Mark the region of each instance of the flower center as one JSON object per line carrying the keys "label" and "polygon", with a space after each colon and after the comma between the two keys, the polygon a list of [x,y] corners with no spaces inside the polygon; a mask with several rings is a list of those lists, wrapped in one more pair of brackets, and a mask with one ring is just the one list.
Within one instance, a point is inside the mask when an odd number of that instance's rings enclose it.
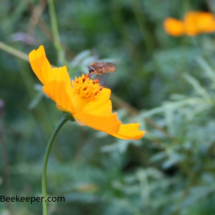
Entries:
{"label": "flower center", "polygon": [[100,95],[103,88],[98,82],[99,81],[98,79],[94,80],[89,79],[89,74],[85,75],[83,74],[82,76],[78,78],[76,76],[74,81],[72,81],[72,96],[73,102],[78,110],[82,109],[86,104],[92,101],[97,100]]}

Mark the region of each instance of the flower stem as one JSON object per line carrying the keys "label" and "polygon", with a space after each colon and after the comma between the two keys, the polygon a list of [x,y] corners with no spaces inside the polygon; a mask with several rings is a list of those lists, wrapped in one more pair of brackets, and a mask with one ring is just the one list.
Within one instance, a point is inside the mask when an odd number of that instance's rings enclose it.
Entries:
{"label": "flower stem", "polygon": [[46,177],[47,167],[48,159],[50,152],[52,146],[55,138],[60,129],[63,125],[68,119],[65,115],[63,115],[57,126],[55,128],[49,140],[46,150],[44,160],[43,166],[42,181],[42,193],[44,198],[43,199],[43,215],[47,215],[48,214],[47,207],[47,199],[46,182]]}

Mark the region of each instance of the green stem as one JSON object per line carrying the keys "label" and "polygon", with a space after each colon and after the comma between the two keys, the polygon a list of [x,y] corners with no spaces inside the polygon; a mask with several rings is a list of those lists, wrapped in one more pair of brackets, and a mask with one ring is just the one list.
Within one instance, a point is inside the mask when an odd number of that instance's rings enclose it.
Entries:
{"label": "green stem", "polygon": [[47,207],[47,199],[46,182],[46,177],[47,167],[48,159],[50,152],[52,146],[55,138],[60,129],[63,125],[68,119],[64,114],[56,127],[53,132],[49,140],[46,150],[44,160],[43,166],[42,181],[42,193],[44,198],[43,199],[43,215],[47,215],[48,214]]}
{"label": "green stem", "polygon": [[55,9],[54,2],[54,0],[48,0],[49,8],[49,10],[51,22],[52,31],[54,40],[54,45],[57,51],[58,55],[58,59],[62,65],[63,64],[65,63],[65,62],[62,49],[62,46],[61,46],[59,34],[57,21]]}
{"label": "green stem", "polygon": [[26,61],[29,61],[28,55],[10,46],[5,44],[6,43],[0,42],[0,49],[1,49],[6,52],[13,55],[14,56]]}

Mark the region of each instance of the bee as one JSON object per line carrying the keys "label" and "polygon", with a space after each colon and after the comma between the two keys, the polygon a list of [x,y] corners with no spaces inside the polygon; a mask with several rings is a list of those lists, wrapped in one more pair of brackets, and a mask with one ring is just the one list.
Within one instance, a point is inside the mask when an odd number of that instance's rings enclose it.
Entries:
{"label": "bee", "polygon": [[111,72],[116,72],[116,66],[114,64],[107,62],[95,62],[90,65],[92,66],[88,66],[89,74],[104,75],[106,74],[109,75],[106,73]]}

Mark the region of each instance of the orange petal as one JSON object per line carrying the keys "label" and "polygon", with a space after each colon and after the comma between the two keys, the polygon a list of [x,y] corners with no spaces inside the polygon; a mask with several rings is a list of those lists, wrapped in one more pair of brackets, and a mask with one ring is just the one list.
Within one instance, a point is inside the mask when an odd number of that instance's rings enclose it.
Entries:
{"label": "orange petal", "polygon": [[182,36],[184,33],[184,25],[182,21],[172,18],[167,18],[164,22],[164,28],[166,32],[170,35],[175,36]]}
{"label": "orange petal", "polygon": [[77,112],[79,113],[74,114],[74,118],[78,121],[85,125],[86,125],[96,130],[99,130],[109,134],[116,133],[118,132],[121,122],[118,120],[117,115],[116,113],[106,116],[99,116],[86,113],[82,112]]}
{"label": "orange petal", "polygon": [[43,90],[47,96],[48,96],[54,101],[57,103],[57,108],[60,110],[66,111],[72,113],[72,114],[75,113],[75,110],[73,106],[71,98],[71,94],[68,93],[67,88],[65,81],[52,81],[43,87]]}
{"label": "orange petal", "polygon": [[209,33],[214,31],[214,24],[215,22],[213,14],[206,12],[202,12],[200,18],[199,17],[198,27],[202,33],[203,32]]}
{"label": "orange petal", "polygon": [[101,116],[110,115],[112,112],[112,104],[110,100],[109,100],[111,92],[111,90],[106,88],[103,88],[101,92],[101,94],[98,100],[89,102],[82,110],[82,112],[85,112],[94,115]]}
{"label": "orange petal", "polygon": [[184,18],[185,31],[187,35],[191,36],[195,36],[201,33],[200,29],[198,27],[199,17],[201,16],[201,12],[195,11],[189,11],[191,12],[187,12]]}
{"label": "orange petal", "polygon": [[123,124],[121,125],[119,130],[117,134],[112,134],[110,135],[114,136],[118,138],[125,139],[130,139],[137,140],[141,139],[144,135],[145,131],[140,131],[139,128],[139,123],[134,123],[130,124],[127,124],[123,125]]}
{"label": "orange petal", "polygon": [[191,11],[187,13],[184,18],[185,30],[187,35],[192,36],[198,35],[198,34],[206,32],[211,32],[213,31],[213,27],[211,28],[212,24],[213,26],[214,19],[213,15],[211,13],[205,12],[195,11]]}
{"label": "orange petal", "polygon": [[104,104],[95,108],[96,109],[88,112],[88,113],[93,115],[102,116],[107,116],[111,114],[112,112],[112,104],[111,100],[109,100]]}
{"label": "orange petal", "polygon": [[68,74],[66,66],[65,66],[58,68],[52,68],[49,62],[46,57],[45,51],[43,46],[41,46],[36,50],[34,50],[30,52],[29,57],[32,68],[34,72],[42,83],[44,84],[42,85],[49,84],[47,83],[54,81],[52,80],[61,81],[65,81],[67,88],[69,85],[68,92],[69,93],[71,93],[71,89],[70,84],[71,86],[70,79],[69,74]]}
{"label": "orange petal", "polygon": [[210,33],[215,31],[215,20],[213,23],[211,23],[210,27],[206,28],[208,29],[204,29],[205,34],[206,33]]}
{"label": "orange petal", "polygon": [[53,74],[51,66],[48,60],[47,60],[45,51],[43,46],[42,45],[36,50],[34,50],[29,53],[29,60],[32,68],[34,72],[39,79],[42,83],[43,84],[45,84],[53,80]]}
{"label": "orange petal", "polygon": [[190,11],[186,13],[184,17],[184,21],[186,22],[189,22],[198,20],[202,13],[201,11]]}
{"label": "orange petal", "polygon": [[53,77],[53,79],[57,82],[65,82],[65,88],[68,95],[71,95],[72,94],[72,90],[70,77],[68,73],[67,68],[68,67],[65,66],[61,67],[57,68],[57,67],[52,69]]}

